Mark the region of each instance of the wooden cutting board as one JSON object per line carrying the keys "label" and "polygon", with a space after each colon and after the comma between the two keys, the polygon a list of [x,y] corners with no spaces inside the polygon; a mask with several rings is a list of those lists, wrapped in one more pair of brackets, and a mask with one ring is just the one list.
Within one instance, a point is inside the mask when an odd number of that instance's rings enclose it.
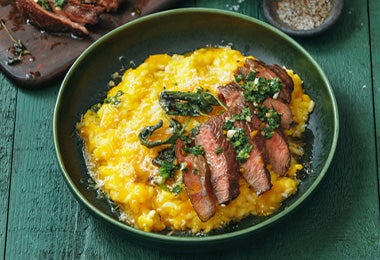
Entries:
{"label": "wooden cutting board", "polygon": [[14,0],[0,0],[0,17],[3,21],[11,34],[16,40],[20,40],[31,54],[22,57],[22,61],[16,64],[9,65],[9,57],[14,57],[13,43],[4,28],[0,26],[0,69],[10,78],[16,82],[17,86],[30,89],[36,89],[44,87],[46,84],[56,79],[64,74],[75,60],[87,47],[104,34],[125,23],[143,16],[168,7],[176,2],[175,0],[141,0],[127,1],[122,5],[117,13],[109,14],[101,14],[99,25],[89,28],[90,36],[83,38],[76,38],[69,34],[57,34],[45,32],[26,22],[18,11]]}

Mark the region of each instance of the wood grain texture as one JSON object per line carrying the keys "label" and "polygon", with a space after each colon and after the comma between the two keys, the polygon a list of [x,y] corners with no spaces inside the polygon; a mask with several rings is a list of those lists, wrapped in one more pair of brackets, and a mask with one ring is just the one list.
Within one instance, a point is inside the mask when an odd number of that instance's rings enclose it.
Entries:
{"label": "wood grain texture", "polygon": [[5,244],[6,238],[8,210],[10,178],[13,164],[12,161],[13,151],[14,122],[16,115],[16,103],[17,89],[11,86],[10,82],[6,79],[4,75],[0,75],[0,123],[0,164],[1,168],[0,181],[0,250],[0,256],[4,255]]}
{"label": "wood grain texture", "polygon": [[45,86],[64,74],[75,60],[86,48],[103,35],[115,28],[125,23],[156,11],[161,10],[176,3],[176,0],[157,0],[153,1],[145,0],[134,0],[126,1],[120,6],[118,11],[112,14],[104,13],[99,17],[99,23],[95,26],[88,28],[90,34],[86,37],[82,38],[74,37],[69,34],[65,35],[44,32],[42,34],[40,29],[29,23],[25,23],[24,19],[16,6],[16,1],[12,0],[1,0],[0,16],[14,38],[21,41],[26,47],[31,54],[22,57],[22,62],[12,65],[7,64],[9,57],[13,57],[12,43],[9,36],[4,29],[0,25],[0,69],[21,87],[32,89],[38,89]]}
{"label": "wood grain texture", "polygon": [[[296,38],[322,67],[330,81],[338,102],[340,117],[340,135],[336,154],[324,180],[310,199],[290,216],[274,226],[254,237],[249,237],[233,250],[224,248],[217,252],[180,254],[157,250],[138,245],[121,234],[114,232],[87,212],[75,199],[67,187],[61,174],[55,155],[52,134],[52,119],[54,106],[60,82],[56,81],[47,88],[37,91],[20,90],[1,73],[0,78],[0,139],[1,143],[0,162],[2,169],[0,177],[0,255],[7,259],[249,259],[378,259],[380,255],[380,223],[378,179],[378,158],[375,150],[379,148],[380,120],[374,121],[380,114],[380,68],[379,45],[380,37],[378,28],[380,13],[378,0],[363,1],[347,0],[341,18],[333,28],[319,37],[307,39]],[[261,1],[217,0],[186,1],[185,6],[208,7],[236,11],[262,19]]]}
{"label": "wood grain texture", "polygon": [[[374,116],[376,127],[376,133],[377,155],[377,161],[380,162],[380,100],[380,43],[378,39],[380,39],[380,32],[379,28],[380,20],[380,16],[378,15],[380,11],[380,1],[371,0],[369,3],[370,32],[371,42],[372,71],[372,77],[374,96],[374,103],[375,105]],[[377,168],[379,184],[379,191],[380,189],[380,166],[379,163]]]}

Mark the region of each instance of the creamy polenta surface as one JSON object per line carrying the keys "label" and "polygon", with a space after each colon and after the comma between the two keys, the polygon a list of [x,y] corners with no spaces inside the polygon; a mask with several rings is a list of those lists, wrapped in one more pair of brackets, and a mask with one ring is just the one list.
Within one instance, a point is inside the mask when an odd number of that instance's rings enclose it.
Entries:
{"label": "creamy polenta surface", "polygon": [[[78,132],[83,140],[90,174],[96,183],[97,188],[101,189],[110,199],[117,204],[121,212],[120,219],[139,229],[146,231],[179,230],[190,230],[194,233],[207,232],[224,226],[232,221],[237,221],[249,215],[263,216],[272,214],[280,207],[282,202],[297,191],[298,181],[295,174],[303,167],[296,160],[297,156],[292,157],[290,166],[285,176],[279,176],[268,167],[271,176],[272,188],[260,196],[255,194],[244,179],[240,177],[240,195],[226,206],[217,205],[215,215],[204,223],[199,219],[181,182],[181,175],[177,174],[171,183],[167,183],[165,187],[156,183],[159,178],[159,169],[151,162],[162,148],[158,147],[148,148],[140,143],[138,136],[143,127],[157,124],[158,120],[162,119],[165,125],[156,132],[156,139],[166,139],[171,133],[165,114],[159,103],[158,97],[163,90],[191,92],[196,92],[200,87],[217,96],[219,87],[234,80],[234,73],[238,67],[244,64],[245,57],[240,52],[227,47],[222,48],[203,48],[184,55],[175,55],[159,54],[150,56],[138,67],[126,70],[122,77],[121,83],[110,89],[104,102],[87,111],[77,125]],[[314,103],[302,88],[302,82],[298,75],[287,69],[295,84],[290,105],[295,123],[284,133],[289,136],[300,137],[305,129],[308,114],[312,111]],[[199,116],[195,117],[175,117],[178,121],[189,129],[208,120],[209,116]],[[296,155],[302,155],[302,148],[290,142],[290,151]],[[220,112],[217,107],[212,113]]]}

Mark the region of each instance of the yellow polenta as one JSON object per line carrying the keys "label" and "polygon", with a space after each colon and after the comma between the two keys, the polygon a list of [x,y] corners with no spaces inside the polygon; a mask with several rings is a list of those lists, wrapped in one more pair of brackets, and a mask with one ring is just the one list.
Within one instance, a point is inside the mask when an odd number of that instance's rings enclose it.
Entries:
{"label": "yellow polenta", "polygon": [[[136,68],[125,71],[121,83],[109,90],[107,98],[117,100],[117,103],[104,102],[97,111],[89,109],[76,127],[84,141],[91,177],[96,181],[97,187],[104,191],[113,202],[117,203],[122,213],[120,219],[144,231],[179,230],[190,230],[195,233],[200,231],[205,232],[222,227],[231,221],[237,221],[249,215],[268,215],[276,211],[284,200],[296,192],[298,183],[296,176],[297,171],[303,168],[293,157],[286,177],[281,177],[271,171],[272,189],[259,197],[249,187],[244,179],[240,177],[240,195],[226,206],[217,206],[216,215],[204,223],[199,219],[184,189],[178,194],[174,194],[151,183],[150,177],[157,174],[158,168],[151,163],[161,148],[149,149],[139,143],[138,133],[146,126],[156,124],[158,120],[166,118],[157,97],[164,90],[195,92],[200,86],[216,95],[218,86],[224,85],[234,80],[234,71],[244,64],[245,57],[239,52],[230,48],[204,48],[185,55],[171,55],[164,54],[152,55]],[[310,97],[303,92],[301,79],[291,71],[288,71],[295,84],[290,106],[296,123],[286,134],[299,137],[304,130],[308,115],[312,111],[314,104]],[[209,119],[202,116],[190,118],[189,128]],[[290,144],[291,151],[295,154],[302,154],[302,149],[294,144]],[[163,139],[170,134],[170,127],[159,132]],[[189,118],[177,117],[183,125]]]}

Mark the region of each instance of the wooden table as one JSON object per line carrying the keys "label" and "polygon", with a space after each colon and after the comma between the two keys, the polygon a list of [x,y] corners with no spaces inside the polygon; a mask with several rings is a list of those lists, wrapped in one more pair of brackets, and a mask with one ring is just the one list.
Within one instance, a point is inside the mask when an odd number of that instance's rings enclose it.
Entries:
{"label": "wooden table", "polygon": [[[52,134],[52,119],[54,107],[61,79],[38,91],[25,90],[0,73],[0,167],[0,255],[7,259],[173,259],[181,257],[192,259],[202,257],[225,259],[258,258],[279,259],[285,258],[327,259],[375,259],[380,257],[379,165],[380,151],[380,0],[359,1],[355,0],[346,0],[342,16],[334,27],[320,36],[308,39],[296,39],[316,60],[327,74],[336,96],[340,114],[340,133],[336,154],[322,184],[308,201],[290,217],[253,238],[250,245],[226,251],[222,249],[216,252],[204,254],[197,253],[181,255],[148,248],[138,245],[119,234],[109,231],[108,227],[88,213],[75,199],[64,182],[55,155]],[[178,7],[210,7],[240,12],[265,21],[262,9],[262,1],[239,0],[200,0],[186,2]]]}

